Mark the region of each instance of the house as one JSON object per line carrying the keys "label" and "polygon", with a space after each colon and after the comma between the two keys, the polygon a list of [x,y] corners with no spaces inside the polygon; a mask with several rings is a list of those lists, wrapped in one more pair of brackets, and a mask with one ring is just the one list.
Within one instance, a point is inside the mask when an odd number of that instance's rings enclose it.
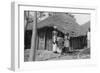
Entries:
{"label": "house", "polygon": [[[37,46],[36,44],[38,50],[48,50],[52,51],[52,47],[53,39],[52,41],[53,35],[53,31],[57,31],[57,36],[59,36],[64,37],[64,33],[69,33],[70,38],[71,36],[70,42],[70,46],[73,48],[79,48],[80,45],[82,48],[83,44],[81,42],[82,46],[79,44],[81,41],[83,37],[82,38],[83,33],[85,33],[87,32],[83,30],[85,30],[85,27],[83,26],[78,25],[78,24],[75,19],[74,16],[68,13],[62,13],[58,12],[53,14],[50,15],[49,13],[44,13],[43,15],[43,19],[42,17],[38,19],[40,20],[37,19],[37,32],[36,37],[37,35],[36,40],[37,38],[36,42]],[[31,43],[30,39],[31,41],[32,31],[32,27],[33,23],[28,23],[28,25],[25,31],[25,47],[26,45],[29,46],[28,45],[31,46],[31,44],[29,43]],[[84,34],[84,39],[86,39],[86,37]],[[54,26],[58,27],[55,29]],[[77,45],[79,46],[74,46]],[[25,48],[27,48],[26,46]],[[31,47],[29,47],[27,47],[29,48]],[[28,33],[30,34],[27,34]],[[76,42],[77,41],[79,42]]]}

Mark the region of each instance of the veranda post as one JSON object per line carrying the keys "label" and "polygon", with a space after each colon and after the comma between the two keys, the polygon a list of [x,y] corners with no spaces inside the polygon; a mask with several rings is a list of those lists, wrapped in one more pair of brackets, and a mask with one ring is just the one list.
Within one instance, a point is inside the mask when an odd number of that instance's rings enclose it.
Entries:
{"label": "veranda post", "polygon": [[32,34],[31,43],[31,47],[29,55],[29,59],[27,60],[31,61],[35,61],[36,48],[36,35],[37,29],[36,31],[37,25],[37,12],[35,11],[34,10],[33,15],[34,13],[33,22]]}

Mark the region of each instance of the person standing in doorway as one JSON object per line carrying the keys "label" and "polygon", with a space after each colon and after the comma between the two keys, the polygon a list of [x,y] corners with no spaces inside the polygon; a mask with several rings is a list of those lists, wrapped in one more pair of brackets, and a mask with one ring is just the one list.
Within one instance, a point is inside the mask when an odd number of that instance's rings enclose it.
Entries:
{"label": "person standing in doorway", "polygon": [[54,26],[53,36],[52,40],[53,38],[53,49],[52,49],[54,53],[57,52],[57,41],[56,43],[57,39],[57,35],[56,26]]}
{"label": "person standing in doorway", "polygon": [[69,50],[69,33],[65,33],[64,40],[64,48],[62,50],[62,54],[66,54]]}

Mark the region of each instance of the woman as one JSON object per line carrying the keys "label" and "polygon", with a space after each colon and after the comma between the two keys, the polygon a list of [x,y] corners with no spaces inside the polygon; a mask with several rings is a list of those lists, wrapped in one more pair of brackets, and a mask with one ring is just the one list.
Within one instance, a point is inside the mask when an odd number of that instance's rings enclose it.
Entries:
{"label": "woman", "polygon": [[66,35],[65,33],[64,40],[64,46],[62,50],[62,54],[66,54],[69,50],[69,33],[67,33]]}

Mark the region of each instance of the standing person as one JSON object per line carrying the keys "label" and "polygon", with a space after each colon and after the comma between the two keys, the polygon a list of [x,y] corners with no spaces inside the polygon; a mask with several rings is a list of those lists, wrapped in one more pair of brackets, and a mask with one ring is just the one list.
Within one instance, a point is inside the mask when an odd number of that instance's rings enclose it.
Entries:
{"label": "standing person", "polygon": [[56,43],[57,39],[57,33],[56,28],[58,27],[54,26],[53,37],[53,50],[52,48],[53,52],[57,52],[57,41]]}
{"label": "standing person", "polygon": [[90,48],[90,29],[88,29],[87,36],[87,48]]}
{"label": "standing person", "polygon": [[54,36],[53,37],[53,52],[56,52],[57,51],[57,47],[56,38],[58,37]]}
{"label": "standing person", "polygon": [[65,33],[64,40],[64,47],[62,51],[63,54],[64,52],[64,54],[69,51],[69,33]]}

